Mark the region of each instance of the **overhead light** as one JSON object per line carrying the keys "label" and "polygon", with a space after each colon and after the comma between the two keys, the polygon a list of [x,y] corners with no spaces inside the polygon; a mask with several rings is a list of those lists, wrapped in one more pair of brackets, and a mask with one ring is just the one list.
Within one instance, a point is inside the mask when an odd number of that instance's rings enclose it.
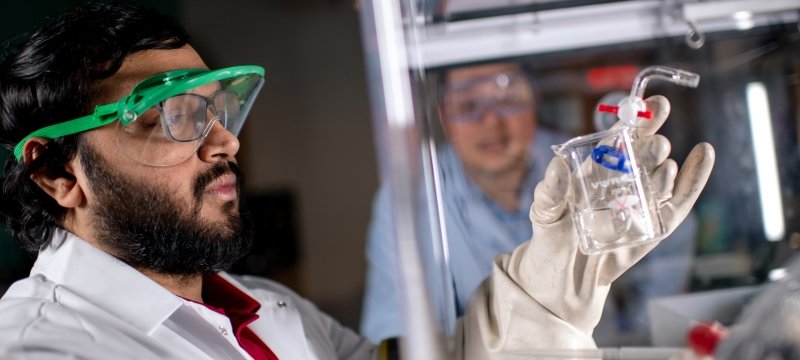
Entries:
{"label": "overhead light", "polygon": [[770,241],[778,241],[783,239],[785,234],[785,226],[780,186],[780,180],[777,166],[776,153],[767,90],[762,82],[752,82],[746,86],[746,95],[753,147],[762,219],[765,237]]}
{"label": "overhead light", "polygon": [[752,19],[753,14],[749,11],[736,11],[732,16],[734,20],[741,21],[748,20]]}
{"label": "overhead light", "polygon": [[726,1],[710,1],[691,3],[685,3],[683,6],[683,13],[686,20],[693,22],[700,22],[707,20],[726,18],[733,16],[734,20],[740,20],[739,16],[747,16],[746,13],[749,13],[748,19],[752,19],[755,14],[759,14],[772,13],[792,10],[800,8],[800,3],[796,0],[728,0]]}
{"label": "overhead light", "polygon": [[753,14],[749,11],[737,11],[732,16],[735,21],[735,27],[739,30],[746,30],[750,29],[754,27]]}

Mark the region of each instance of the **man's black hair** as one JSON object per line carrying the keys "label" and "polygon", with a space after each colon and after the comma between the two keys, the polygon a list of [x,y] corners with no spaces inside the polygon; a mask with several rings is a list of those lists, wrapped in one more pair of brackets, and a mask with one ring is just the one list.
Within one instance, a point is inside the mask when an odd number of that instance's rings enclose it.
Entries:
{"label": "man's black hair", "polygon": [[[134,4],[104,1],[97,1],[79,5],[49,19],[38,29],[26,36],[17,38],[14,44],[4,49],[4,57],[0,65],[0,145],[10,152],[21,139],[37,129],[90,114],[97,103],[99,82],[115,74],[127,56],[138,51],[153,49],[177,49],[188,43],[188,37],[184,29],[172,18]],[[81,133],[49,141],[44,152],[26,164],[11,157],[5,165],[5,177],[0,194],[0,224],[6,225],[11,231],[14,238],[26,251],[34,253],[50,242],[51,228],[60,224],[66,211],[30,179],[36,173],[52,177],[74,177],[65,171],[64,165],[76,156],[81,140]]]}

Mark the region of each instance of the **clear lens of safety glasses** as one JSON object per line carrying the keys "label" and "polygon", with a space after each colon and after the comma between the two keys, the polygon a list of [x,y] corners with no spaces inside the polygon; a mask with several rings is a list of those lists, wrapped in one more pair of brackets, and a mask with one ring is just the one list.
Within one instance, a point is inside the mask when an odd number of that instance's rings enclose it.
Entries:
{"label": "clear lens of safety glasses", "polygon": [[170,166],[184,161],[195,153],[204,137],[208,134],[214,121],[219,121],[224,127],[237,121],[241,113],[241,104],[236,94],[229,91],[223,91],[208,98],[195,94],[182,94],[171,97],[146,112],[135,121],[126,126],[118,126],[117,138],[120,151],[131,159],[150,166]]}
{"label": "clear lens of safety glasses", "polygon": [[[178,121],[171,126],[172,130],[166,131],[164,123],[171,120],[163,121],[159,109],[154,107],[146,112],[135,121],[125,126],[121,122],[117,122],[117,142],[119,151],[129,158],[142,164],[150,166],[171,166],[184,161],[193,155],[197,150],[202,140],[205,120],[197,122],[187,117],[173,117],[172,121]],[[190,140],[172,140],[168,134],[173,133],[177,136],[187,136],[189,127],[199,127],[201,136],[196,136]]]}
{"label": "clear lens of safety glasses", "polygon": [[201,96],[193,94],[184,94],[175,96],[167,99],[159,105],[160,109],[161,121],[165,126],[165,134],[168,139],[178,142],[183,142],[196,140],[203,136],[208,124],[214,118],[208,114],[208,108],[207,99]]}
{"label": "clear lens of safety glasses", "polygon": [[533,108],[533,92],[530,84],[524,74],[516,72],[506,72],[498,74],[493,74],[450,84],[444,88],[443,105],[444,114],[447,121],[464,123],[478,121],[487,110],[491,109],[503,117],[515,115]]}
{"label": "clear lens of safety glasses", "polygon": [[[239,133],[249,110],[262,83],[261,77],[253,75],[227,79],[209,84],[182,94],[171,96],[145,111],[134,120],[125,125],[119,121],[117,128],[117,143],[120,151],[131,159],[148,166],[171,166],[182,162],[194,155],[204,139],[209,133],[215,121],[219,121],[225,129],[235,135]],[[212,95],[207,97],[193,92],[198,89],[207,92],[219,90]]]}
{"label": "clear lens of safety glasses", "polygon": [[239,118],[241,104],[236,94],[229,91],[223,91],[208,98],[195,94],[183,94],[172,97],[159,104],[162,124],[166,124],[166,130],[165,135],[171,140],[178,142],[193,141],[205,136],[210,128],[212,121],[219,120],[224,127],[228,128],[227,124]]}

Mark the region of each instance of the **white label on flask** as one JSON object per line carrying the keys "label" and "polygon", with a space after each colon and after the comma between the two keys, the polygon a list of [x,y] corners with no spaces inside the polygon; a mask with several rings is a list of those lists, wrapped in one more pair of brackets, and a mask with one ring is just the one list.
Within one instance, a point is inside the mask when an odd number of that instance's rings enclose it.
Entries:
{"label": "white label on flask", "polygon": [[619,185],[635,181],[634,178],[629,174],[625,174],[618,177],[609,178],[593,182],[591,182],[592,189],[596,189],[599,187],[607,187],[613,185]]}

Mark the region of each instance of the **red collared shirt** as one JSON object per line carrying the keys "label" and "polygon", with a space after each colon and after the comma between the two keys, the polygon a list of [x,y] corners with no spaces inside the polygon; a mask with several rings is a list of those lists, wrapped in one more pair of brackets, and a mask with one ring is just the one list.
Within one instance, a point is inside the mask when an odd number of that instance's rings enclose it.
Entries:
{"label": "red collared shirt", "polygon": [[249,296],[216,274],[203,277],[203,283],[202,296],[205,303],[201,304],[207,308],[226,317],[230,320],[234,335],[240,346],[255,360],[279,360],[276,356],[264,342],[247,326],[259,318],[257,312],[261,306],[259,302]]}

